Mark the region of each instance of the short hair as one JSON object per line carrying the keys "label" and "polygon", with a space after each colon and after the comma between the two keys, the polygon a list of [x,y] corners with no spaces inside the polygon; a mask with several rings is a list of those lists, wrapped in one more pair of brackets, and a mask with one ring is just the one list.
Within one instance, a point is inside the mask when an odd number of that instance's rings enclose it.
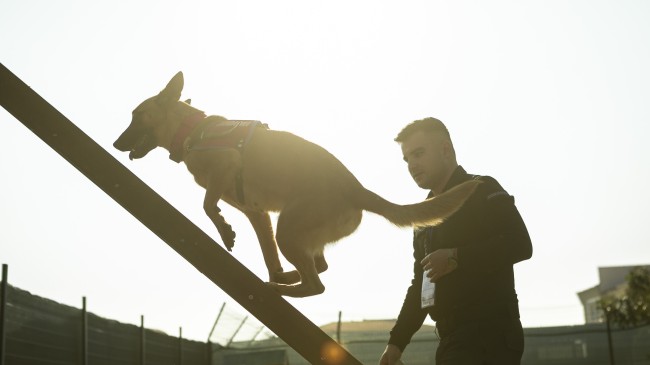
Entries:
{"label": "short hair", "polygon": [[414,134],[421,131],[425,132],[436,133],[441,133],[450,139],[450,135],[448,130],[442,121],[438,119],[431,117],[418,120],[412,122],[407,125],[400,131],[395,139],[395,141],[399,143],[403,143],[407,139]]}

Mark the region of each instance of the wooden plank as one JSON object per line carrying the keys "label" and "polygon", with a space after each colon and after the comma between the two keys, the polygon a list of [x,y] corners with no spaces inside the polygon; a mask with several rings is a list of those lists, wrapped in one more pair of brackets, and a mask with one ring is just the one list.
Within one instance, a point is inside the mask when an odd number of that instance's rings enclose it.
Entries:
{"label": "wooden plank", "polygon": [[362,364],[280,296],[270,289],[257,277],[235,259],[225,250],[143,182],[99,145],[4,66],[0,63],[0,104],[10,113],[101,189],[159,237],[197,269],[229,295],[308,361],[313,364],[324,364],[359,365]]}

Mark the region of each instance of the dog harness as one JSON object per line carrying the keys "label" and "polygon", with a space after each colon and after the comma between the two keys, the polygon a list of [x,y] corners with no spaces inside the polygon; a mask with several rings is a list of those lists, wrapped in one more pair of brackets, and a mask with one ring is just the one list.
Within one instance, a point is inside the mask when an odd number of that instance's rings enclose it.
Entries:
{"label": "dog harness", "polygon": [[[183,161],[184,152],[221,149],[237,149],[241,154],[253,135],[254,131],[258,128],[263,128],[268,129],[268,125],[255,120],[220,120],[205,122],[206,115],[202,111],[191,115],[184,119],[174,135],[170,149],[170,159],[178,163]],[[237,198],[240,204],[245,204],[242,173],[240,168],[236,175],[236,188]],[[188,142],[185,146],[185,141],[189,138]]]}

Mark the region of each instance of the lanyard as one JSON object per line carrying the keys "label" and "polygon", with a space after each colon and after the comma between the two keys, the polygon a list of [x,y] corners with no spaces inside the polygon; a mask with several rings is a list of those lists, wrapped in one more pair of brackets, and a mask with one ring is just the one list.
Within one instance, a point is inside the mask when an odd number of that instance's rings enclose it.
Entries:
{"label": "lanyard", "polygon": [[426,233],[426,237],[423,243],[424,249],[424,254],[425,258],[430,252],[429,251],[429,246],[433,244],[433,237],[434,227],[426,227],[427,232]]}

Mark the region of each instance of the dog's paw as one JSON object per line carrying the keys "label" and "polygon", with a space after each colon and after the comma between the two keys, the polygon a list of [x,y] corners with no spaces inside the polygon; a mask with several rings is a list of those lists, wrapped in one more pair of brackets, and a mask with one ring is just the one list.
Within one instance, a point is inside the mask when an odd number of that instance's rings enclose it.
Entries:
{"label": "dog's paw", "polygon": [[275,283],[284,284],[295,284],[300,282],[300,275],[296,270],[288,272],[277,272],[273,273],[270,277],[270,281]]}
{"label": "dog's paw", "polygon": [[233,246],[234,248],[235,240],[235,234],[236,233],[232,232],[232,236],[231,234],[228,238],[224,238],[224,244],[228,251],[232,251]]}
{"label": "dog's paw", "polygon": [[217,228],[222,239],[225,247],[226,247],[228,251],[232,251],[232,249],[234,246],[236,234],[232,229],[232,228],[229,224],[225,223],[223,224],[218,226]]}
{"label": "dog's paw", "polygon": [[273,290],[273,291],[282,296],[289,296],[296,297],[296,295],[292,292],[301,285],[290,285],[282,284],[271,282],[264,283]]}
{"label": "dog's paw", "polygon": [[310,287],[304,284],[300,284],[288,285],[270,282],[265,284],[273,290],[280,295],[299,298],[304,297],[312,296],[320,294],[324,292],[324,288],[321,284],[320,288]]}

